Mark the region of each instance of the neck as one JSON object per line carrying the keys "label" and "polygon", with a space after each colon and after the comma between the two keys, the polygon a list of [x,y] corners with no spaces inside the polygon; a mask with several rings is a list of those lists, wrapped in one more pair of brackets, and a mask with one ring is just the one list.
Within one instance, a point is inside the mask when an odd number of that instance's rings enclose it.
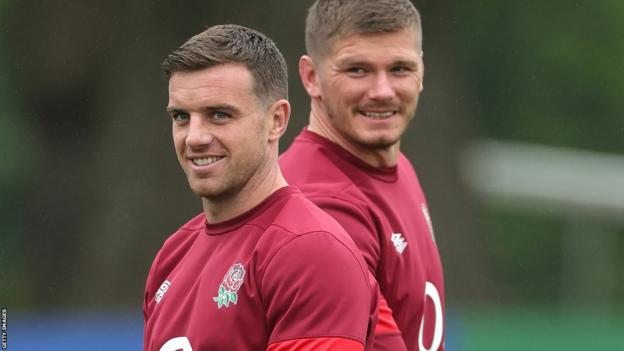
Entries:
{"label": "neck", "polygon": [[324,137],[339,145],[350,153],[357,157],[371,166],[379,168],[396,166],[400,149],[400,141],[387,147],[369,147],[353,140],[338,132],[329,119],[328,115],[316,101],[312,101],[308,130]]}
{"label": "neck", "polygon": [[278,166],[276,153],[275,157],[271,159],[263,169],[259,170],[244,184],[242,188],[234,191],[234,193],[212,198],[202,197],[204,213],[208,223],[216,223],[225,221],[234,218],[255,207],[277,190],[288,185],[283,176]]}

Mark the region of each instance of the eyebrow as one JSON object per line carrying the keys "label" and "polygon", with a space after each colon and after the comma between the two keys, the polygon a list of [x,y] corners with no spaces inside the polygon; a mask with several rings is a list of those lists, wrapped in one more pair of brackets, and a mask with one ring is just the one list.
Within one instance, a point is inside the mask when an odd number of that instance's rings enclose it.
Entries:
{"label": "eyebrow", "polygon": [[[338,62],[338,66],[367,66],[371,64],[364,59],[348,59]],[[416,61],[410,60],[397,60],[392,62],[391,62],[390,66],[405,66],[413,69],[417,69],[419,65]]]}
{"label": "eyebrow", "polygon": [[406,66],[415,69],[419,66],[417,62],[409,60],[400,60],[393,62],[392,66]]}
{"label": "eyebrow", "polygon": [[[241,112],[239,108],[229,104],[216,104],[214,105],[201,106],[200,110],[205,112],[222,111],[237,114]],[[176,113],[187,113],[188,111],[182,108],[174,106],[168,106],[166,109],[169,114]]]}
{"label": "eyebrow", "polygon": [[172,114],[172,113],[187,112],[182,109],[175,107],[169,107],[169,105],[166,109],[167,113]]}

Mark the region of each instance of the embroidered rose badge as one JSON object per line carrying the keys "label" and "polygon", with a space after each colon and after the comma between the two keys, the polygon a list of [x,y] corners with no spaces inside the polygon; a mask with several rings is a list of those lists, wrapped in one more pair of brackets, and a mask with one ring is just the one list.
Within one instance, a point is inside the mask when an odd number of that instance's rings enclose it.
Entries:
{"label": "embroidered rose badge", "polygon": [[245,270],[242,264],[237,263],[230,267],[218,289],[218,296],[212,298],[217,304],[219,309],[224,306],[228,308],[230,303],[236,304],[238,300],[237,292],[243,283],[245,274]]}

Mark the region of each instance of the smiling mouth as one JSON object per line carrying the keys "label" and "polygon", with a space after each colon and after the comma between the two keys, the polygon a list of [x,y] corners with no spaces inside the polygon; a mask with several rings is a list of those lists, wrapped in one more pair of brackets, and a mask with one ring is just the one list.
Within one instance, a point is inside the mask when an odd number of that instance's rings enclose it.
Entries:
{"label": "smiling mouth", "polygon": [[191,161],[194,165],[199,166],[207,166],[212,164],[222,159],[224,157],[222,156],[211,156],[213,157],[197,158],[190,158]]}
{"label": "smiling mouth", "polygon": [[396,111],[376,112],[370,112],[360,111],[360,115],[361,114],[367,118],[375,120],[382,120],[387,119],[393,116],[396,112]]}

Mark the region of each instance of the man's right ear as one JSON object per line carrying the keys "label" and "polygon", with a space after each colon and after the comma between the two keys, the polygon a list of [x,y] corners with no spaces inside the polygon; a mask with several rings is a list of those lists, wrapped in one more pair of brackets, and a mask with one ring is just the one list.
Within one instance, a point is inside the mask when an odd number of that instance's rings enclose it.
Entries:
{"label": "man's right ear", "polygon": [[317,71],[314,65],[314,63],[311,57],[307,55],[303,55],[299,61],[299,74],[303,85],[308,94],[312,98],[319,98],[321,94],[319,83],[317,76]]}

